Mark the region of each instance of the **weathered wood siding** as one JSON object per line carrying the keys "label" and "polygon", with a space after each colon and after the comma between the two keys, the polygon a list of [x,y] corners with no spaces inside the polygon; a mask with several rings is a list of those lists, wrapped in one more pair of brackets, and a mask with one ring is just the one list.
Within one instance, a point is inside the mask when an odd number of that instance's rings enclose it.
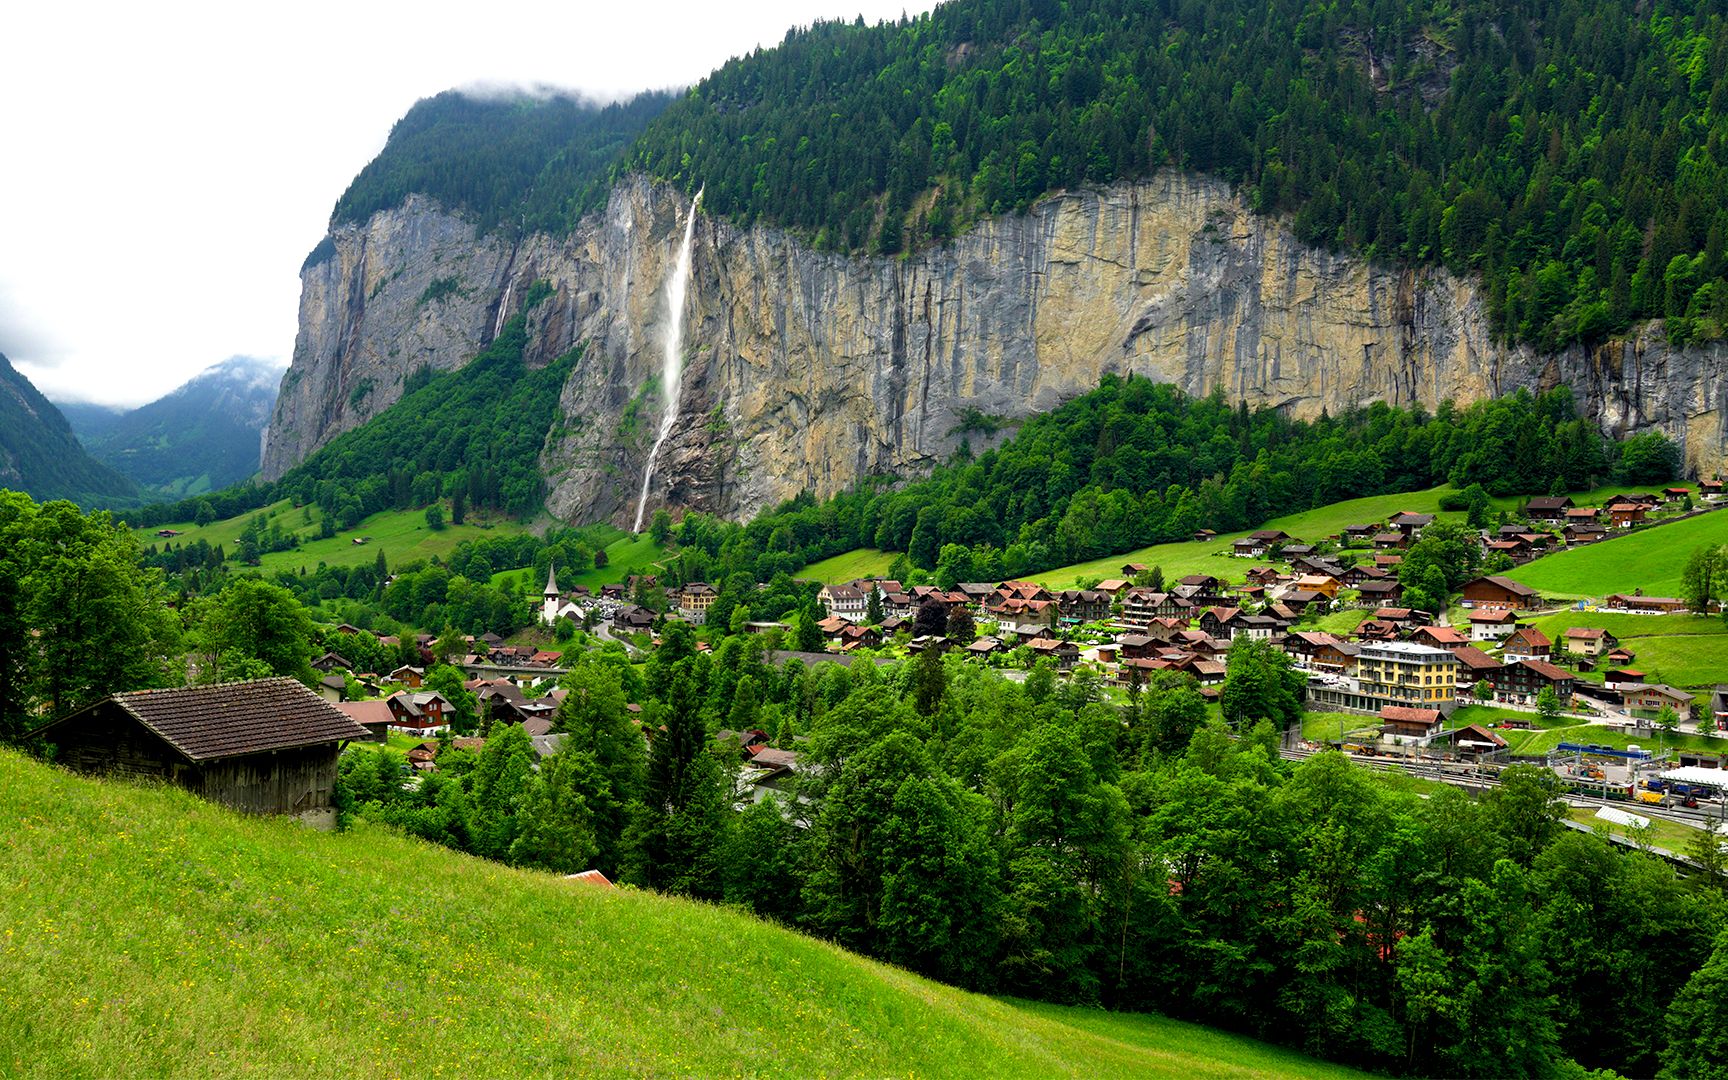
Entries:
{"label": "weathered wood siding", "polygon": [[201,770],[194,788],[207,798],[247,812],[267,814],[285,813],[301,814],[331,807],[339,750],[335,743],[320,746],[245,756],[208,763]]}
{"label": "weathered wood siding", "polygon": [[53,735],[59,763],[80,772],[140,778],[157,778],[184,784],[195,768],[172,747],[118,709],[105,707],[83,723],[61,729]]}

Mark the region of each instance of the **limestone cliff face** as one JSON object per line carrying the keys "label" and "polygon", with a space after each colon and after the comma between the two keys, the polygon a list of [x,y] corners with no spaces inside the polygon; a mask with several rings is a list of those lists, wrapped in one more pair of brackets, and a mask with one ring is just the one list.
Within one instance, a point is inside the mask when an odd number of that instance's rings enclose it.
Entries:
{"label": "limestone cliff face", "polygon": [[[948,246],[897,259],[857,258],[815,252],[783,231],[698,218],[685,335],[688,359],[676,428],[663,450],[649,502],[743,517],[806,488],[827,495],[870,473],[915,474],[956,448],[969,411],[1013,419],[1050,408],[1096,384],[1102,372],[1132,373],[1311,415],[1375,401],[1433,406],[1566,382],[1609,432],[1663,431],[1684,443],[1692,466],[1713,473],[1728,455],[1728,347],[1672,350],[1656,329],[1594,350],[1544,355],[1495,343],[1474,286],[1447,273],[1381,267],[1300,245],[1278,220],[1254,215],[1222,183],[1172,171],[1146,181],[1048,197],[1025,216],[988,220]],[[556,294],[531,314],[532,362],[542,362],[580,341],[589,347],[563,390],[564,421],[543,452],[553,513],[572,521],[608,518],[628,527],[661,403],[656,395],[666,280],[689,208],[682,193],[640,180],[618,186],[608,207],[568,238],[530,237],[514,246],[474,237],[459,220],[419,200],[335,235],[336,256],[306,271],[300,337],[269,437],[265,474],[272,476],[395,398],[403,377],[423,362],[445,369],[467,360],[535,278],[553,282]],[[442,300],[420,303],[428,286],[444,277],[458,281]]]}

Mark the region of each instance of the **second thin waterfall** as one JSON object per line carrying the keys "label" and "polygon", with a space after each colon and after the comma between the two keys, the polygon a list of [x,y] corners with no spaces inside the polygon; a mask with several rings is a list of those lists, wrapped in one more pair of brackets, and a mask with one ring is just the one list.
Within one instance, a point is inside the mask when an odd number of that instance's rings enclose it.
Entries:
{"label": "second thin waterfall", "polygon": [[663,412],[658,432],[647,460],[633,530],[639,533],[642,529],[648,494],[658,454],[673,428],[679,409],[683,368],[683,326],[685,302],[691,268],[691,251],[696,211],[702,196],[700,188],[691,205],[679,250],[667,290],[669,317],[663,343],[662,397]]}

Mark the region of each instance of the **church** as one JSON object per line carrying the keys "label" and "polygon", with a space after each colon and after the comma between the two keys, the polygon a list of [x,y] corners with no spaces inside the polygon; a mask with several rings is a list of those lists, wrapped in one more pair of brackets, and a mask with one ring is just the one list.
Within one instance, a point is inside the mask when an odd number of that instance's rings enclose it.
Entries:
{"label": "church", "polygon": [[587,613],[573,601],[562,599],[556,580],[555,565],[549,567],[548,579],[544,588],[541,618],[544,625],[551,626],[561,617],[566,617],[577,623],[584,622]]}

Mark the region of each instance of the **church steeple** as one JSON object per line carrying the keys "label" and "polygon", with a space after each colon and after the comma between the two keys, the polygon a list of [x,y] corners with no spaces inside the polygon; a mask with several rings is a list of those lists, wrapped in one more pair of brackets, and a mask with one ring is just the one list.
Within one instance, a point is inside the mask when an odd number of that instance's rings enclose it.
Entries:
{"label": "church steeple", "polygon": [[559,590],[556,582],[555,569],[555,564],[549,566],[549,576],[545,587],[543,591],[543,595],[549,598],[559,596]]}

